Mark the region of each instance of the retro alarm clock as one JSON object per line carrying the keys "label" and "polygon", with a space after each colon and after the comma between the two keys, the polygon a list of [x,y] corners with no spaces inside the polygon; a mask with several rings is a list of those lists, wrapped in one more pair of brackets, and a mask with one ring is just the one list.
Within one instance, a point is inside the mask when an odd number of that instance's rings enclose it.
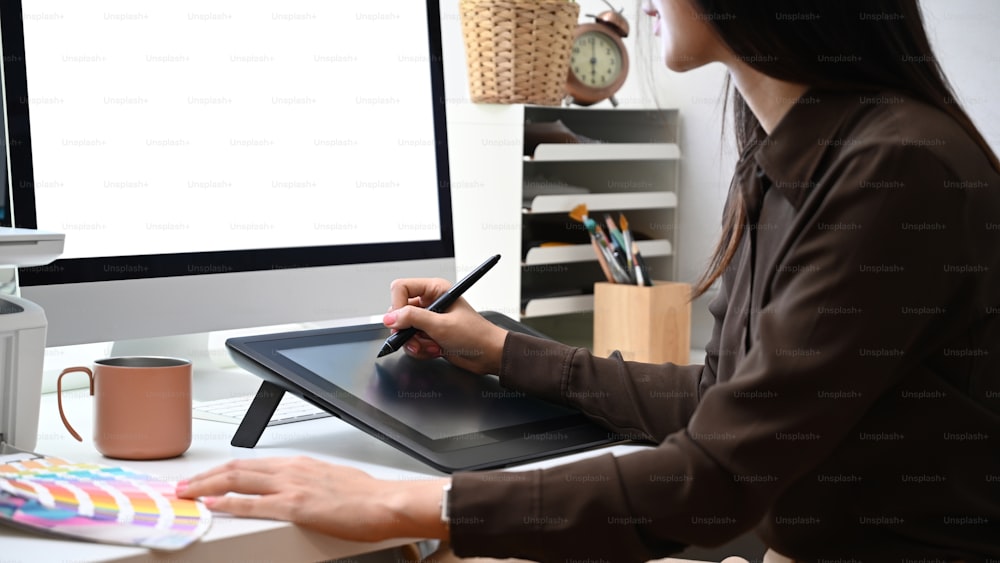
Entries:
{"label": "retro alarm clock", "polygon": [[611,9],[594,16],[595,22],[581,23],[576,27],[570,57],[570,65],[566,86],[567,102],[583,106],[588,106],[607,99],[615,106],[619,105],[614,95],[624,83],[629,69],[629,61],[623,38],[628,37],[629,25],[621,10],[617,10]]}

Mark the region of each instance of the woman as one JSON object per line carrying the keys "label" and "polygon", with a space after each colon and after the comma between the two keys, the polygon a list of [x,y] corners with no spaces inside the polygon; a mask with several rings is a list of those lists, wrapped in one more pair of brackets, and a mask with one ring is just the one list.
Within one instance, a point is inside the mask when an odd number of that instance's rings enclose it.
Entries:
{"label": "woman", "polygon": [[[289,519],[338,536],[366,540],[395,536],[448,538],[457,554],[549,560],[590,559],[632,561],[663,557],[689,544],[716,545],[753,528],[777,559],[867,561],[974,560],[1000,556],[1000,445],[1000,163],[955,100],[932,55],[915,0],[798,1],[793,14],[779,0],[645,0],[667,67],[681,72],[719,61],[732,79],[735,129],[741,152],[724,212],[723,235],[697,293],[719,280],[721,291],[709,308],[717,320],[703,366],[651,365],[593,356],[587,351],[504,331],[484,320],[464,300],[443,315],[423,310],[448,284],[442,280],[408,279],[393,283],[386,325],[394,330],[416,325],[424,334],[408,343],[406,352],[417,357],[441,356],[476,373],[498,373],[504,386],[577,407],[612,429],[651,436],[658,446],[618,457],[608,455],[538,471],[517,482],[483,473],[456,474],[449,480],[398,483],[375,480],[358,471],[303,459],[241,460],[194,478],[178,491],[188,497],[208,496],[211,508],[243,515]],[[451,527],[439,518],[444,493]],[[230,491],[260,496],[221,496]]]}

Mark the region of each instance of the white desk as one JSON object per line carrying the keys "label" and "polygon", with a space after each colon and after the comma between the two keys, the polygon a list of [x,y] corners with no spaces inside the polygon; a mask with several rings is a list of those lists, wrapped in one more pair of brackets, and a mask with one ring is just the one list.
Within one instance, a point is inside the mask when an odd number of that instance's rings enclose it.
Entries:
{"label": "white desk", "polygon": [[[84,439],[83,443],[76,442],[60,423],[55,394],[43,394],[36,452],[68,459],[126,466],[177,481],[235,458],[304,455],[356,467],[378,477],[390,479],[416,479],[438,477],[444,475],[334,417],[269,427],[253,450],[229,446],[236,425],[194,419],[192,446],[182,457],[161,461],[125,461],[104,459],[92,446],[92,399],[84,389],[64,392],[63,401],[67,416]],[[344,541],[282,522],[239,518],[216,515],[205,538],[180,552],[154,552],[147,549],[53,539],[0,526],[0,557],[4,562],[23,561],[27,562],[76,560],[129,562],[148,561],[314,561],[350,557],[391,548],[413,541],[402,539],[371,544]],[[619,453],[635,450],[636,446],[616,446],[524,466],[528,468],[559,463],[612,451]]]}

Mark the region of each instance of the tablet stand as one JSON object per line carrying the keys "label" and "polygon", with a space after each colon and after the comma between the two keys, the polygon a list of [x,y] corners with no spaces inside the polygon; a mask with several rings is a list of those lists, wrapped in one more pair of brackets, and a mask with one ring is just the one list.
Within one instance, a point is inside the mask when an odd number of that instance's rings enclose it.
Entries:
{"label": "tablet stand", "polygon": [[285,393],[284,388],[264,380],[260,386],[252,402],[231,441],[231,445],[235,447],[254,448],[259,439],[266,428]]}

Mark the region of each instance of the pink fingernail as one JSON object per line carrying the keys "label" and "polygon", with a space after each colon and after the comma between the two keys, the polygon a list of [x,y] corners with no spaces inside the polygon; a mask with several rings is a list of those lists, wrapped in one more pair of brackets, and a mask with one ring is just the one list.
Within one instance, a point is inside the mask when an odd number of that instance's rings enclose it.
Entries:
{"label": "pink fingernail", "polygon": [[383,323],[386,325],[391,325],[395,323],[397,319],[395,313],[391,312],[383,315]]}

